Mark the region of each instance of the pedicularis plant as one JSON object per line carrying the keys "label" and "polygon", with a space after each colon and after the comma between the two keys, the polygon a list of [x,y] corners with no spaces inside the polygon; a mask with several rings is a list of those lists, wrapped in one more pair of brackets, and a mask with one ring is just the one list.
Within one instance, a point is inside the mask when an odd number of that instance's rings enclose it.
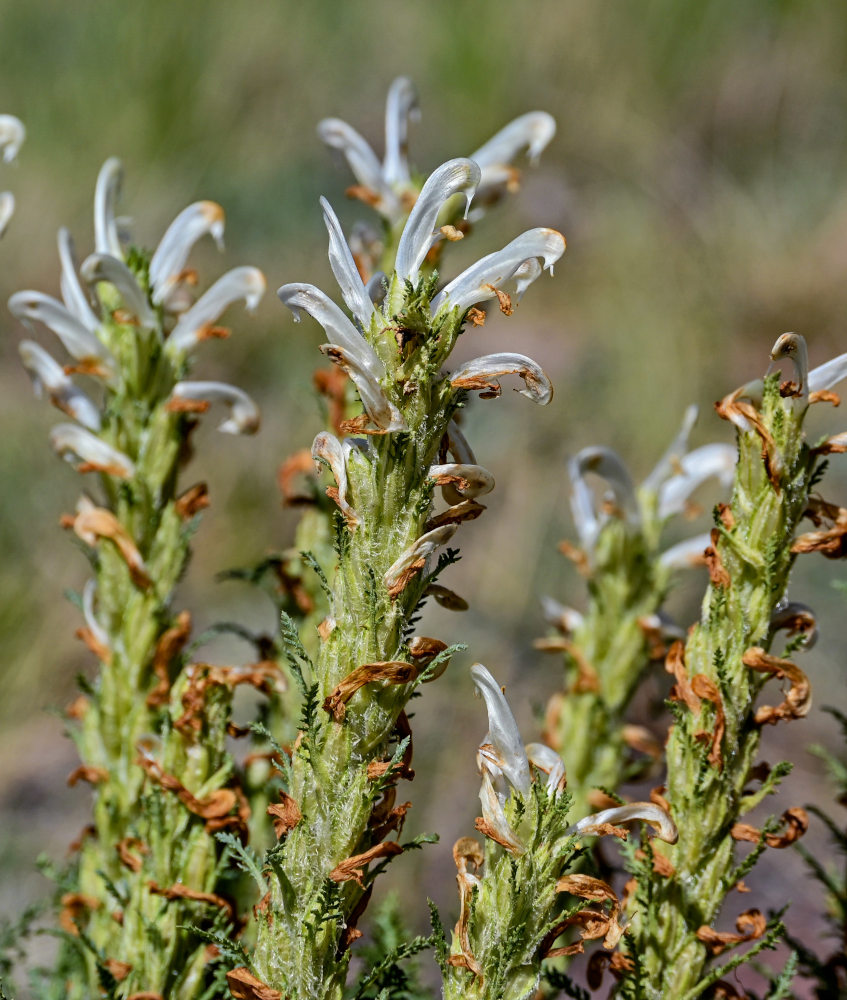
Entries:
{"label": "pedicularis plant", "polygon": [[[785,597],[790,566],[800,551],[844,555],[847,512],[817,493],[827,454],[847,450],[843,434],[809,446],[802,425],[811,402],[838,402],[831,388],[847,373],[847,354],[809,372],[804,340],[786,333],[771,356],[786,371],[742,386],[717,407],[737,428],[738,444],[687,449],[695,409],[657,467],[637,489],[621,459],[608,449],[588,446],[569,462],[578,544],[562,543],[589,585],[584,612],[546,599],[545,616],[556,632],[538,645],[565,655],[565,686],[551,700],[539,739],[524,744],[501,687],[480,663],[470,669],[488,711],[488,731],[477,748],[481,817],[453,849],[458,885],[457,922],[449,940],[433,904],[431,937],[411,937],[390,909],[369,925],[365,914],[376,880],[399,855],[436,837],[401,838],[409,802],[399,792],[414,777],[408,701],[465,652],[454,636],[428,637],[420,617],[429,598],[457,611],[469,605],[446,585],[465,522],[479,518],[496,480],[477,460],[460,427],[461,411],[473,396],[496,398],[507,375],[530,400],[546,406],[554,396],[549,378],[533,360],[519,353],[484,354],[459,364],[450,359],[459,335],[483,324],[488,301],[509,317],[527,288],[562,257],[566,240],[552,228],[532,228],[444,283],[439,273],[450,244],[468,236],[481,212],[518,186],[517,154],[539,155],[556,132],[551,116],[536,111],[516,119],[468,157],[449,160],[423,179],[408,166],[406,133],[418,107],[411,82],[399,78],[389,89],[383,159],[342,120],[325,119],[319,135],[346,158],[357,181],[349,191],[379,213],[382,228],[361,226],[347,239],[329,202],[321,200],[332,268],[345,309],[311,284],[284,284],[277,294],[298,320],[305,313],[325,331],[317,388],[328,402],[326,426],[280,469],[284,500],[305,507],[293,546],[235,575],[258,583],[273,578],[280,634],[256,639],[257,661],[237,667],[204,663],[176,591],[209,489],[182,482],[192,429],[209,407],[227,406],[224,433],[253,433],[260,423],[254,402],[233,386],[187,378],[197,345],[225,333],[218,318],[236,299],[255,306],[266,284],[256,268],[236,267],[198,297],[187,257],[198,238],[223,236],[221,207],[200,201],[179,214],[152,255],[127,244],[114,216],[121,174],[117,160],[103,166],[95,192],[95,251],[78,266],[68,232],[60,231],[61,301],[39,292],[17,292],[8,304],[22,323],[54,332],[69,358],[62,365],[33,339],[19,346],[36,388],[71,419],[51,431],[52,446],[89,479],[75,511],[61,519],[89,557],[92,578],[81,588],[79,633],[99,665],[67,712],[81,760],[71,779],[92,786],[93,820],[76,842],[73,863],[56,874],[58,958],[37,980],[41,996],[146,1000],[408,998],[442,994],[488,1000],[586,994],[566,964],[590,947],[586,983],[597,990],[608,968],[614,995],[641,998],[750,995],[727,974],[782,938],[795,949],[766,995],[789,997],[797,968],[816,978],[819,996],[837,996],[837,955],[824,966],[773,917],[751,907],[736,917],[737,933],[712,926],[764,850],[795,842],[809,823],[800,807],[753,827],[743,817],[773,792],[790,765],[757,762],[760,728],[807,715],[811,685],[790,656],[815,638],[814,614]],[[716,507],[712,532],[663,550],[665,522],[690,508],[693,492],[712,476],[732,498]],[[701,562],[710,576],[700,621],[687,633],[662,611],[676,568]],[[232,720],[232,691],[246,683],[267,697],[252,728],[254,752],[237,753],[230,738],[250,734]],[[636,714],[647,692],[657,691],[672,673],[668,742]],[[630,879],[622,893],[597,839],[619,844]],[[13,157],[24,138],[20,121],[0,117],[0,148]],[[647,802],[624,799],[622,784],[660,774]],[[420,985],[412,956],[431,946],[435,954],[431,986]],[[762,690],[773,677],[789,684],[779,704],[762,705]],[[822,864],[811,860],[833,899],[841,892]],[[3,195],[1,227],[14,204]]]}

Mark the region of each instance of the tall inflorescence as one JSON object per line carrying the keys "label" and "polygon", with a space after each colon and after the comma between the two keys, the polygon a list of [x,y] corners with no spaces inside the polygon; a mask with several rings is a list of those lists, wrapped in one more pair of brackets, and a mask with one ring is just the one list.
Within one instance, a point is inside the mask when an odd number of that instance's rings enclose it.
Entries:
{"label": "tall inflorescence", "polygon": [[[231,983],[257,978],[265,987],[290,997],[340,997],[357,920],[368,901],[373,878],[403,847],[388,835],[401,829],[409,804],[395,805],[397,781],[411,775],[411,733],[404,707],[417,685],[442,673],[453,650],[440,640],[412,634],[417,610],[428,595],[446,596],[437,576],[457,555],[450,543],[462,523],[483,512],[477,498],[493,489],[494,477],[478,463],[453,419],[469,392],[499,396],[501,376],[515,374],[525,382],[521,392],[538,403],[547,404],[553,392],[545,373],[529,358],[511,353],[483,356],[443,372],[470,309],[487,300],[516,298],[564,253],[565,240],[552,229],[533,229],[476,263],[439,291],[437,277],[421,270],[438,234],[438,220],[457,196],[470,202],[482,174],[471,160],[457,158],[441,166],[426,181],[399,238],[389,276],[366,289],[331,206],[322,203],[330,240],[330,262],[352,319],[313,285],[289,284],[279,290],[280,299],[298,315],[304,311],[320,323],[328,338],[320,350],[350,378],[361,401],[358,414],[346,423],[344,440],[325,430],[313,440],[312,457],[331,471],[336,564],[327,580],[328,616],[319,624],[319,641],[311,654],[291,621],[284,620],[289,656],[302,685],[303,709],[297,739],[282,763],[284,785],[276,811],[280,844],[267,858],[267,894],[257,909],[258,937],[251,968],[232,970]],[[436,513],[433,499],[440,486],[448,507]]]}
{"label": "tall inflorescence", "polygon": [[[810,402],[837,399],[830,390],[847,372],[847,354],[809,372],[804,340],[788,333],[778,339],[771,357],[783,365],[794,363],[793,377],[781,382],[779,372],[740,388],[719,403],[718,412],[737,427],[738,459],[732,503],[719,506],[706,558],[710,576],[699,623],[669,650],[667,667],[677,681],[671,695],[675,715],[667,745],[667,801],[679,827],[679,843],[631,861],[635,882],[630,886],[634,929],[627,946],[634,967],[621,986],[622,996],[652,998],[671,996],[693,1000],[712,985],[732,996],[732,987],[714,985],[752,953],[773,943],[779,929],[756,909],[747,909],[736,918],[737,933],[712,927],[732,889],[745,889],[741,881],[765,847],[783,847],[797,839],[808,823],[805,811],[793,807],[760,829],[740,820],[772,792],[790,765],[769,768],[756,760],[762,726],[805,717],[812,700],[806,674],[789,658],[816,624],[809,609],[785,600],[789,574],[796,553],[819,549],[831,555],[844,552],[844,520],[838,507],[823,502],[813,490],[823,471],[822,455],[844,450],[843,434],[812,448],[807,443],[802,425]],[[760,704],[761,691],[774,679],[789,685],[780,704]],[[777,656],[771,650],[777,636],[784,630],[794,637]],[[796,536],[802,517],[810,517],[819,530]],[[756,846],[742,860],[737,856],[738,842],[750,841]],[[748,952],[712,959],[746,942],[753,942]]]}
{"label": "tall inflorescence", "polygon": [[[674,570],[693,563],[709,543],[708,536],[698,535],[664,550],[660,541],[668,520],[686,512],[691,496],[705,480],[716,476],[726,488],[732,480],[736,449],[718,442],[688,451],[688,437],[698,414],[695,406],[687,411],[681,430],[650,474],[637,489],[622,459],[608,448],[585,447],[569,463],[572,511],[580,547],[564,541],[560,549],[574,561],[586,581],[588,596],[584,613],[546,597],[544,604],[545,617],[558,633],[535,643],[537,648],[565,654],[566,688],[552,697],[546,714],[545,741],[563,755],[568,771],[568,788],[576,815],[609,802],[606,790],[614,794],[623,782],[634,778],[662,752],[648,730],[627,720],[627,711],[650,663],[663,655],[669,636],[682,635],[661,612]],[[607,491],[597,498],[591,481],[601,482]]]}
{"label": "tall inflorescence", "polygon": [[644,801],[611,808],[569,824],[570,801],[564,763],[556,751],[540,742],[524,745],[502,689],[481,663],[471,669],[476,688],[486,701],[489,729],[477,752],[482,816],[476,819],[476,829],[485,836],[484,847],[472,837],[462,837],[453,847],[461,907],[448,952],[446,942],[436,944],[446,999],[522,1000],[536,993],[543,959],[582,953],[584,941],[601,939],[605,950],[599,955],[616,965],[625,959],[615,949],[624,931],[620,902],[611,885],[599,878],[575,870],[583,838],[610,834],[627,837],[626,825],[640,821],[652,827],[658,837],[670,843],[677,837],[674,825],[662,806]]}
{"label": "tall inflorescence", "polygon": [[[98,659],[99,671],[69,708],[71,731],[82,761],[69,780],[93,786],[94,818],[80,838],[78,859],[62,882],[60,923],[66,935],[58,976],[64,996],[87,998],[94,995],[196,997],[209,977],[206,940],[193,930],[235,929],[234,905],[216,891],[224,852],[214,832],[243,829],[247,817],[226,745],[231,687],[244,681],[273,686],[272,671],[241,671],[186,663],[191,616],[174,608],[174,589],[184,570],[200,510],[209,503],[204,483],[185,488],[180,471],[189,454],[189,437],[200,415],[211,406],[228,410],[219,430],[234,434],[254,433],[259,423],[257,407],[243,391],[221,383],[186,379],[192,355],[200,341],[227,333],[215,324],[226,307],[240,299],[255,307],[265,290],[264,277],[252,266],[229,271],[194,302],[195,273],[185,266],[193,244],[207,234],[221,242],[224,223],[222,208],[206,200],[187,207],[171,224],[152,256],[122,242],[115,213],[122,168],[113,158],[100,171],[95,194],[95,250],[78,269],[69,232],[59,231],[62,301],[37,291],[20,291],[10,298],[10,310],[26,325],[55,333],[70,361],[61,365],[35,340],[22,341],[19,351],[36,389],[71,419],[52,428],[51,445],[89,481],[73,512],[62,519],[87,554],[92,572],[79,601],[84,623],[77,633]],[[76,380],[89,380],[87,392]]]}

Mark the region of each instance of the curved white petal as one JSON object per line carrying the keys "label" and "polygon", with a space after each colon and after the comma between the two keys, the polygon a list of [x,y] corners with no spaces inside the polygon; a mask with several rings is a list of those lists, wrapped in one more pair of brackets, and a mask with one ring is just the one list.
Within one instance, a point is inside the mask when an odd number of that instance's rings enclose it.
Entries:
{"label": "curved white petal", "polygon": [[122,478],[129,478],[135,474],[135,464],[123,453],[112,447],[90,432],[75,424],[62,423],[53,427],[50,433],[50,442],[55,451],[63,457],[75,456],[84,462],[101,468],[109,474]]}
{"label": "curved white petal", "polygon": [[17,318],[27,323],[40,322],[49,328],[60,340],[70,355],[80,361],[96,359],[112,374],[117,370],[115,359],[95,334],[89,330],[57,300],[38,291],[20,291],[11,296],[8,303],[9,309]]}
{"label": "curved white petal", "polygon": [[810,392],[824,391],[830,389],[847,377],[847,353],[844,353],[811,370],[808,376],[808,384]]}
{"label": "curved white petal", "polygon": [[163,302],[172,288],[180,279],[185,267],[187,259],[195,243],[207,234],[212,236],[219,249],[223,249],[223,237],[225,221],[224,211],[219,204],[209,201],[200,201],[190,205],[179,213],[167,229],[151,259],[149,273],[153,304],[159,305]]}
{"label": "curved white petal", "polygon": [[377,380],[385,375],[385,367],[362,335],[339,307],[323,292],[311,284],[299,283],[290,283],[279,288],[277,294],[281,301],[293,312],[295,321],[299,323],[301,310],[306,312],[324,328],[330,343],[340,347],[355,360],[358,366],[367,370]]}
{"label": "curved white petal", "polygon": [[448,425],[446,433],[447,437],[448,452],[458,463],[476,465],[476,460],[474,452],[455,419],[451,419]]}
{"label": "curved white petal", "polygon": [[354,129],[344,121],[336,118],[328,118],[319,122],[317,129],[320,139],[327,145],[340,151],[345,158],[354,176],[359,184],[375,193],[380,199],[376,206],[378,210],[391,216],[396,215],[400,209],[400,203],[383,176],[381,163],[366,140]]}
{"label": "curved white petal", "polygon": [[440,485],[451,485],[460,498],[472,498],[489,493],[494,489],[495,483],[493,475],[483,467],[475,464],[450,463],[431,466],[428,474],[429,478],[433,479]]}
{"label": "curved white petal", "polygon": [[676,544],[664,551],[659,558],[660,565],[670,569],[686,569],[703,564],[703,556],[705,551],[711,544],[711,537],[709,533],[704,533],[692,537]]}
{"label": "curved white petal", "polygon": [[640,512],[633,483],[628,471],[619,456],[611,449],[593,446],[582,449],[569,464],[569,473],[573,485],[572,506],[575,520],[583,514],[585,506],[591,496],[592,511],[596,520],[596,514],[593,510],[593,496],[585,480],[586,474],[591,473],[605,480],[611,490],[615,505],[621,512],[626,522],[633,525],[640,524]]}
{"label": "curved white petal", "polygon": [[687,451],[690,433],[698,418],[699,410],[696,404],[692,404],[686,409],[681,427],[676,436],[642,485],[644,489],[654,493],[658,491],[663,482],[676,472],[683,457]]}
{"label": "curved white petal", "polygon": [[524,846],[516,833],[509,824],[504,809],[504,803],[493,784],[489,771],[481,767],[481,786],[479,796],[483,818],[496,835],[498,842],[507,848],[512,854],[521,854],[524,850]]}
{"label": "curved white petal", "polygon": [[420,117],[416,90],[410,79],[398,76],[391,84],[387,96],[385,123],[385,154],[381,174],[388,185],[401,185],[409,182],[409,169],[407,155],[409,121]]}
{"label": "curved white petal", "polygon": [[337,499],[338,505],[349,525],[355,525],[359,523],[359,519],[347,499],[347,486],[348,486],[345,449],[335,436],[327,432],[321,432],[314,439],[311,450],[311,457],[316,463],[316,469],[320,471],[320,462],[325,463],[330,469],[337,484]]}
{"label": "curved white petal", "polygon": [[100,645],[110,648],[110,641],[108,633],[99,622],[94,611],[94,599],[97,588],[96,582],[93,578],[88,580],[84,586],[82,596],[82,608],[85,621],[88,628]]}
{"label": "curved white petal", "polygon": [[800,389],[804,397],[808,395],[808,352],[805,338],[795,333],[785,333],[778,337],[771,352],[772,361],[787,359],[793,363]]}
{"label": "curved white petal", "polygon": [[525,382],[526,388],[517,391],[541,405],[547,405],[553,397],[553,387],[543,370],[532,359],[519,354],[499,353],[474,359],[463,365],[449,377],[452,385],[456,389],[491,391],[499,396],[500,386],[495,380],[504,374],[516,374]]}
{"label": "curved white petal", "polygon": [[31,376],[36,394],[40,396],[42,391],[46,391],[52,402],[61,410],[76,420],[84,427],[93,431],[99,431],[101,424],[100,412],[90,398],[74,384],[71,378],[66,375],[62,366],[55,361],[50,354],[34,341],[24,340],[17,346],[23,365]]}
{"label": "curved white petal", "polygon": [[363,329],[368,329],[374,310],[374,304],[361,278],[337,217],[328,201],[321,196],[320,201],[323,212],[323,217],[329,236],[329,261],[343,298],[348,308]]}
{"label": "curved white petal", "polygon": [[80,269],[80,274],[87,283],[105,282],[112,285],[119,293],[125,306],[139,321],[144,328],[152,328],[156,323],[156,318],[147,300],[146,294],[138,284],[134,276],[123,260],[107,254],[95,253],[86,258]]}
{"label": "curved white petal", "polygon": [[530,792],[531,778],[526,752],[516,722],[502,690],[488,670],[480,662],[471,666],[471,675],[478,691],[485,700],[488,716],[488,736],[485,742],[490,742],[495,748],[499,756],[498,764],[502,772],[515,789],[524,796]]}
{"label": "curved white petal", "polygon": [[530,743],[525,746],[525,751],[529,762],[547,775],[546,785],[548,789],[559,790],[565,777],[565,768],[563,760],[557,752],[547,745],[539,743]]}
{"label": "curved white petal", "polygon": [[266,288],[266,281],[261,271],[254,267],[243,266],[232,269],[221,277],[182,315],[168,338],[168,351],[187,353],[197,345],[209,327],[213,325],[227,308],[235,302],[243,299],[248,310],[253,311],[261,300]]}
{"label": "curved white petal", "polygon": [[626,805],[610,808],[584,818],[569,828],[567,833],[573,835],[595,832],[596,828],[606,824],[614,825],[642,821],[653,826],[659,838],[671,844],[676,843],[679,835],[676,826],[668,813],[659,805],[646,802],[638,802]]}
{"label": "curved white petal", "polygon": [[257,406],[250,396],[242,390],[229,384],[213,381],[183,381],[175,384],[170,396],[170,400],[182,400],[211,403],[220,402],[229,408],[230,416],[216,428],[222,433],[237,434],[253,434],[259,429],[260,414]]}
{"label": "curved white petal", "polygon": [[72,237],[67,229],[63,227],[58,232],[57,239],[61,270],[60,283],[63,301],[70,312],[93,334],[100,328],[100,320],[91,307],[88,297],[79,280]]}
{"label": "curved white petal", "polygon": [[11,191],[0,192],[0,239],[3,236],[14,214],[15,208],[15,198]]}
{"label": "curved white petal", "polygon": [[546,622],[566,634],[571,633],[583,624],[584,616],[577,610],[562,604],[558,601],[548,596],[542,596],[541,600],[543,616]]}
{"label": "curved white petal", "polygon": [[435,550],[448,542],[456,532],[458,525],[454,524],[447,524],[439,527],[421,536],[405,550],[384,575],[383,582],[389,590],[397,583],[402,575],[416,562],[422,559],[427,559]]}
{"label": "curved white petal", "polygon": [[10,114],[1,114],[0,119],[0,152],[5,163],[9,163],[15,159],[25,139],[26,133],[25,127],[20,119]]}
{"label": "curved white petal", "polygon": [[464,193],[468,207],[480,178],[480,168],[470,160],[458,158],[447,162],[435,170],[426,181],[405,226],[399,241],[395,261],[395,271],[401,282],[407,280],[415,284],[421,266],[432,244],[436,222],[440,211],[445,202],[458,193]]}
{"label": "curved white petal", "polygon": [[505,126],[469,157],[483,168],[511,163],[522,150],[526,149],[530,160],[534,162],[552,139],[556,131],[556,121],[548,112],[534,111],[520,116]]}
{"label": "curved white petal", "polygon": [[105,162],[99,173],[96,185],[94,210],[95,249],[99,253],[106,253],[123,260],[115,212],[122,182],[123,170],[120,160],[113,157]]}
{"label": "curved white petal", "polygon": [[659,507],[658,512],[660,518],[665,518],[684,511],[686,503],[691,494],[706,480],[716,476],[724,489],[728,488],[733,482],[737,456],[736,448],[727,444],[713,443],[696,449],[683,456],[677,464],[678,473],[665,481],[658,490]]}
{"label": "curved white petal", "polygon": [[355,384],[360,396],[364,408],[372,422],[378,427],[387,432],[406,431],[408,427],[400,411],[387,397],[378,380],[362,362],[362,358],[368,356],[363,354],[362,347],[371,348],[364,341],[355,353],[337,345],[329,344],[321,345],[319,349],[336,365],[346,372]]}
{"label": "curved white petal", "polygon": [[[494,297],[498,288],[506,281],[514,277],[519,269],[529,261],[543,259],[543,267],[551,269],[564,252],[566,245],[564,237],[554,229],[537,228],[523,233],[501,250],[486,256],[466,270],[451,282],[432,300],[433,313],[446,301],[462,313],[475,304]],[[518,277],[520,295],[539,274],[538,269],[531,266]]]}

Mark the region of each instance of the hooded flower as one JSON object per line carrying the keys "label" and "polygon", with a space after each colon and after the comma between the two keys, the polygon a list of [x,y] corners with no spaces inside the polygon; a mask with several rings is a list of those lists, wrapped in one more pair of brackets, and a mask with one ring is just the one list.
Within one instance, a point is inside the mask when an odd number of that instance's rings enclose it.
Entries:
{"label": "hooded flower", "polygon": [[[413,180],[408,160],[408,126],[420,117],[416,90],[410,79],[399,77],[393,81],[388,92],[385,116],[385,150],[382,162],[363,137],[348,124],[337,118],[325,119],[318,124],[318,136],[329,146],[343,155],[357,182],[350,192],[375,208],[390,226],[394,226],[410,211],[418,195],[419,188]],[[489,204],[505,191],[512,191],[519,185],[520,171],[512,164],[524,151],[534,164],[555,134],[555,120],[547,112],[534,111],[514,119],[468,157],[480,167],[480,192],[483,204]],[[483,210],[477,207],[477,218]]]}
{"label": "hooded flower", "polygon": [[[728,489],[733,481],[737,450],[732,446],[716,443],[687,451],[688,438],[697,416],[697,407],[690,407],[687,411],[680,431],[638,491],[622,461],[611,449],[596,447],[583,448],[569,463],[572,513],[582,547],[590,558],[603,525],[612,517],[618,517],[637,531],[654,510],[660,522],[685,511],[694,491],[709,478],[717,478],[724,489]],[[674,546],[661,560],[667,565],[684,565],[694,550],[700,553],[710,544],[708,534]],[[608,489],[599,508],[593,490],[586,477],[590,474],[604,480]]]}
{"label": "hooded flower", "polygon": [[[413,296],[416,325],[413,336],[424,326],[428,332],[448,324],[452,337],[433,337],[441,354],[430,354],[430,358],[446,359],[466,311],[477,303],[496,297],[509,298],[503,287],[509,283],[518,297],[547,267],[550,271],[565,249],[564,237],[552,229],[532,229],[464,271],[429,303],[421,268],[437,234],[435,226],[445,203],[462,194],[469,204],[481,176],[478,166],[468,159],[454,159],[442,165],[428,178],[398,240],[394,272],[384,301],[377,305],[359,273],[337,217],[326,199],[320,201],[329,237],[329,260],[345,303],[352,314],[352,320],[327,295],[311,284],[286,283],[277,291],[281,301],[291,309],[297,321],[305,311],[323,327],[329,342],[320,349],[353,380],[374,433],[389,433],[409,430],[400,410],[404,394],[415,390],[409,385],[401,392],[384,359],[399,346],[401,355],[394,354],[397,367],[402,363],[401,338],[406,331],[397,327],[398,318]],[[551,384],[538,364],[523,355],[502,353],[474,359],[449,376],[455,390],[482,390],[485,395],[497,395],[500,390],[498,376],[515,373],[526,383],[522,393],[544,405],[553,396]]]}

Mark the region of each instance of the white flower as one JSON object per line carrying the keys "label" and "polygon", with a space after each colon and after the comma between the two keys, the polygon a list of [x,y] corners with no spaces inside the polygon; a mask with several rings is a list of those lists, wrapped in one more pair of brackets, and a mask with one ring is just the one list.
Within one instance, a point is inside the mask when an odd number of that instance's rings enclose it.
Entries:
{"label": "white flower", "polygon": [[[417,95],[411,80],[401,77],[394,80],[389,89],[385,117],[385,152],[382,162],[366,140],[348,124],[336,118],[324,119],[318,126],[318,134],[325,143],[343,154],[361,190],[357,193],[370,204],[392,225],[397,224],[409,210],[417,194],[411,179],[407,147],[409,122],[419,117]],[[555,120],[547,112],[535,111],[522,115],[508,124],[469,156],[480,168],[480,192],[489,202],[505,189],[513,189],[520,173],[511,165],[524,149],[534,163],[555,134]]]}
{"label": "white flower", "polygon": [[190,403],[209,404],[219,402],[228,407],[230,416],[216,428],[222,433],[235,434],[253,434],[259,429],[260,416],[257,404],[242,390],[229,384],[213,381],[182,381],[175,384],[171,393],[170,400],[177,405],[173,407],[178,410],[180,402],[186,401]]}
{"label": "white flower", "polygon": [[[611,449],[594,447],[584,449],[571,459],[568,466],[572,489],[571,496],[572,513],[582,547],[590,556],[603,526],[611,516],[617,516],[636,530],[640,528],[644,517],[644,504],[655,508],[660,521],[683,512],[691,495],[706,479],[716,477],[724,490],[733,482],[737,451],[732,446],[718,443],[706,445],[689,452],[687,448],[688,437],[697,415],[696,407],[690,407],[686,412],[681,431],[638,491],[622,461]],[[703,545],[699,536],[670,550],[662,558],[663,563],[670,566],[684,565],[697,552],[701,553],[709,543],[707,535]],[[609,489],[603,507],[598,509],[595,495],[586,478],[589,473],[605,481]]]}
{"label": "white flower", "polygon": [[55,406],[79,422],[83,427],[96,432],[101,428],[101,418],[99,410],[88,396],[76,386],[60,365],[36,341],[24,340],[19,345],[19,352],[22,362],[32,379],[36,395],[39,396],[45,391]]}
{"label": "white flower", "polygon": [[78,458],[86,467],[120,478],[131,478],[135,473],[135,465],[126,455],[109,445],[94,434],[75,424],[62,423],[53,427],[50,433],[50,443],[58,454],[71,460]]}
{"label": "white flower", "polygon": [[678,831],[668,812],[659,805],[648,802],[637,802],[607,809],[584,818],[571,826],[567,832],[572,835],[576,836],[603,832],[602,827],[639,822],[645,822],[653,826],[658,837],[668,843],[675,844],[678,838]]}

